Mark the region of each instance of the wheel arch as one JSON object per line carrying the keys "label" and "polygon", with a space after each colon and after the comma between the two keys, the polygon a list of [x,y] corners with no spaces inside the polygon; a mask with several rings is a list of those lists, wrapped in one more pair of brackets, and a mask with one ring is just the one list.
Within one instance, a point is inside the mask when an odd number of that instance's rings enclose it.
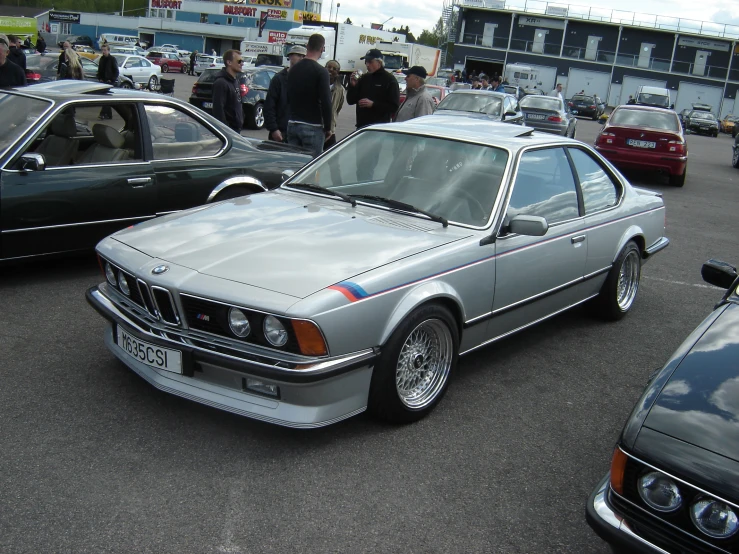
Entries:
{"label": "wheel arch", "polygon": [[241,188],[246,188],[254,192],[263,192],[268,190],[266,186],[258,179],[254,177],[246,175],[240,175],[225,180],[215,187],[210,193],[205,203],[210,203],[214,201],[218,194],[227,188],[237,186]]}
{"label": "wheel arch", "polygon": [[644,231],[638,225],[631,225],[622,235],[621,239],[619,241],[618,246],[614,254],[612,262],[615,262],[625,245],[630,241],[634,241],[639,249],[642,258],[645,258],[646,248],[646,242],[644,236]]}

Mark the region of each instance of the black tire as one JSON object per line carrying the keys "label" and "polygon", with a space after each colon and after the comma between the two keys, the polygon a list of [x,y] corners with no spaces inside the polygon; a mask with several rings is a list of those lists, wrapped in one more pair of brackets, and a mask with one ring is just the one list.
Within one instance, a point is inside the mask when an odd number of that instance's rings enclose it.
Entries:
{"label": "black tire", "polygon": [[[632,308],[637,296],[641,272],[641,252],[634,241],[629,241],[621,251],[609,272],[598,296],[594,299],[593,306],[597,316],[607,320],[616,321],[622,319]],[[633,267],[636,273],[635,277],[636,283],[635,288],[631,292],[630,301],[619,303],[619,284],[622,268],[628,259],[630,264],[635,264],[635,266],[628,265],[627,271]]]}
{"label": "black tire", "polygon": [[671,186],[678,187],[682,187],[684,186],[687,173],[687,163],[685,169],[682,174],[678,175],[679,174],[670,175],[669,181]]}
{"label": "black tire", "polygon": [[735,144],[733,149],[732,160],[732,166],[735,168],[739,168],[739,145]]}
{"label": "black tire", "polygon": [[597,112],[595,113],[594,114],[592,118],[595,122],[596,121],[598,120],[598,116]]}
{"label": "black tire", "polygon": [[[458,359],[459,341],[459,334],[455,318],[448,309],[441,305],[432,303],[419,307],[408,315],[391,336],[382,349],[381,356],[374,368],[369,391],[368,410],[371,415],[379,419],[393,423],[408,423],[420,420],[431,412],[443,397],[448,387],[449,380],[454,373]],[[433,376],[429,385],[430,391],[422,395],[417,406],[411,406],[412,402],[402,400],[397,388],[398,368],[404,348],[415,335],[417,339],[431,338],[430,342],[436,345],[438,355],[444,358],[443,368]],[[415,379],[427,361],[424,356],[416,353],[409,369]],[[437,330],[442,336],[436,335]]]}
{"label": "black tire", "polygon": [[571,137],[569,138],[575,139],[576,133],[576,128],[573,127],[572,134],[571,132]]}
{"label": "black tire", "polygon": [[148,81],[147,86],[150,91],[155,89],[158,85],[159,81],[158,77],[155,75],[151,75],[149,80]]}
{"label": "black tire", "polygon": [[212,202],[219,202],[225,200],[246,196],[247,196],[255,192],[255,191],[246,187],[236,186],[229,186],[219,193],[217,195]]}
{"label": "black tire", "polygon": [[245,110],[245,117],[244,117],[246,128],[253,130],[259,130],[263,128],[265,122],[264,118],[263,103],[258,102],[249,110]]}
{"label": "black tire", "polygon": [[120,88],[127,89],[131,89],[133,88],[131,84],[127,81],[123,81],[120,86]]}
{"label": "black tire", "polygon": [[188,66],[184,64],[181,67],[181,73],[185,74],[186,73],[188,72]]}
{"label": "black tire", "polygon": [[162,73],[168,73],[169,71],[169,66],[167,64],[163,64],[165,65],[162,65]]}

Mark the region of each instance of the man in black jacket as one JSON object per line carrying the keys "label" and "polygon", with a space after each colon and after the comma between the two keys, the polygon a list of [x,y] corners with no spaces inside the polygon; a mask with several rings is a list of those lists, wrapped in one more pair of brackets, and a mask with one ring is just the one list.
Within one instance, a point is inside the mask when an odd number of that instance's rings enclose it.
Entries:
{"label": "man in black jacket", "polygon": [[4,38],[0,36],[0,88],[7,87],[25,86],[27,84],[26,80],[25,71],[19,66],[8,59],[9,47]]}
{"label": "man in black jacket", "polygon": [[225,67],[217,74],[213,87],[213,116],[238,133],[242,131],[244,118],[240,89],[237,77],[242,70],[243,60],[240,52],[236,50],[228,50],[223,57]]}
{"label": "man in black jacket", "polygon": [[8,57],[9,60],[15,63],[19,66],[25,71],[27,66],[25,53],[22,50],[22,42],[17,36],[13,35],[8,35],[9,47],[10,49]]}
{"label": "man in black jacket", "polygon": [[36,49],[39,53],[43,54],[45,52],[46,48],[46,43],[39,31],[38,36],[36,42]]}
{"label": "man in black jacket", "polygon": [[[115,85],[119,75],[119,70],[116,59],[110,55],[110,49],[109,45],[105,44],[101,47],[102,55],[98,61],[97,79],[101,82],[113,85]],[[112,108],[109,106],[103,106],[100,112],[99,119],[112,119]]]}
{"label": "man in black jacket", "polygon": [[264,103],[264,108],[265,126],[269,133],[269,139],[278,142],[286,142],[288,121],[288,109],[287,92],[288,72],[294,65],[305,57],[306,53],[306,48],[298,45],[293,45],[288,53],[289,67],[285,68],[274,76],[271,80],[268,93]]}
{"label": "man in black jacket", "polygon": [[190,54],[189,60],[190,58],[190,63],[188,69],[188,75],[196,76],[195,75],[195,66],[197,59],[198,53],[197,49]]}
{"label": "man in black jacket", "polygon": [[371,49],[361,59],[365,61],[367,73],[360,78],[353,74],[347,91],[347,104],[356,106],[356,127],[360,128],[373,124],[390,122],[393,115],[399,108],[399,85],[394,76],[385,69],[382,54],[379,49]]}
{"label": "man in black jacket", "polygon": [[67,41],[64,41],[61,49],[58,61],[57,70],[57,80],[65,79],[68,67],[68,62],[66,53],[66,49],[71,48],[71,43]]}

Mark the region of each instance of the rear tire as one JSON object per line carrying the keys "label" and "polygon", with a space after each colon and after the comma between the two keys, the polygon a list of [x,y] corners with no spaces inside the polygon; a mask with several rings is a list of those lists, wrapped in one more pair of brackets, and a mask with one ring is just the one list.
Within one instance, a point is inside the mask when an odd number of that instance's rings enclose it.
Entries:
{"label": "rear tire", "polygon": [[167,64],[163,64],[165,65],[162,65],[162,72],[164,73],[168,73],[169,71],[169,66]]}
{"label": "rear tire", "polygon": [[732,166],[735,168],[739,168],[739,145],[735,145],[733,149],[732,162]]}
{"label": "rear tire", "polygon": [[147,85],[149,90],[152,91],[158,86],[159,80],[157,76],[155,75],[151,75],[149,80],[148,81]]}
{"label": "rear tire", "polygon": [[248,129],[255,130],[259,130],[263,128],[265,121],[263,108],[263,104],[259,102],[253,106],[250,112],[245,115],[245,123]]}
{"label": "rear tire", "polygon": [[679,175],[675,174],[670,176],[669,180],[671,186],[678,187],[683,187],[684,185],[687,173],[687,163],[685,169],[683,173]]}
{"label": "rear tire", "polygon": [[188,72],[188,66],[183,64],[181,67],[181,73],[185,74],[186,73]]}
{"label": "rear tire", "polygon": [[622,319],[631,309],[638,293],[641,271],[641,252],[634,241],[629,241],[621,251],[609,272],[605,282],[602,287],[599,296],[595,298],[594,305],[597,315],[605,319],[614,321]]}

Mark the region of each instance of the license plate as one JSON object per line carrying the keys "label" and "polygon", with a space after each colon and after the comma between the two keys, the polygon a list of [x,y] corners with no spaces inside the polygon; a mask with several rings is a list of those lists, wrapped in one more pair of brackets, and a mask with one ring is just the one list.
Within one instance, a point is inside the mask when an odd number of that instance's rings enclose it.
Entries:
{"label": "license plate", "polygon": [[213,103],[211,102],[204,102],[203,104],[203,108],[213,109]]}
{"label": "license plate", "polygon": [[546,119],[546,116],[541,114],[527,114],[526,117],[528,119],[542,120]]}
{"label": "license plate", "polygon": [[627,139],[627,144],[631,146],[642,148],[656,148],[656,142],[631,139]]}
{"label": "license plate", "polygon": [[182,353],[176,350],[165,348],[142,341],[126,332],[121,326],[117,326],[117,345],[131,357],[151,367],[182,375]]}

